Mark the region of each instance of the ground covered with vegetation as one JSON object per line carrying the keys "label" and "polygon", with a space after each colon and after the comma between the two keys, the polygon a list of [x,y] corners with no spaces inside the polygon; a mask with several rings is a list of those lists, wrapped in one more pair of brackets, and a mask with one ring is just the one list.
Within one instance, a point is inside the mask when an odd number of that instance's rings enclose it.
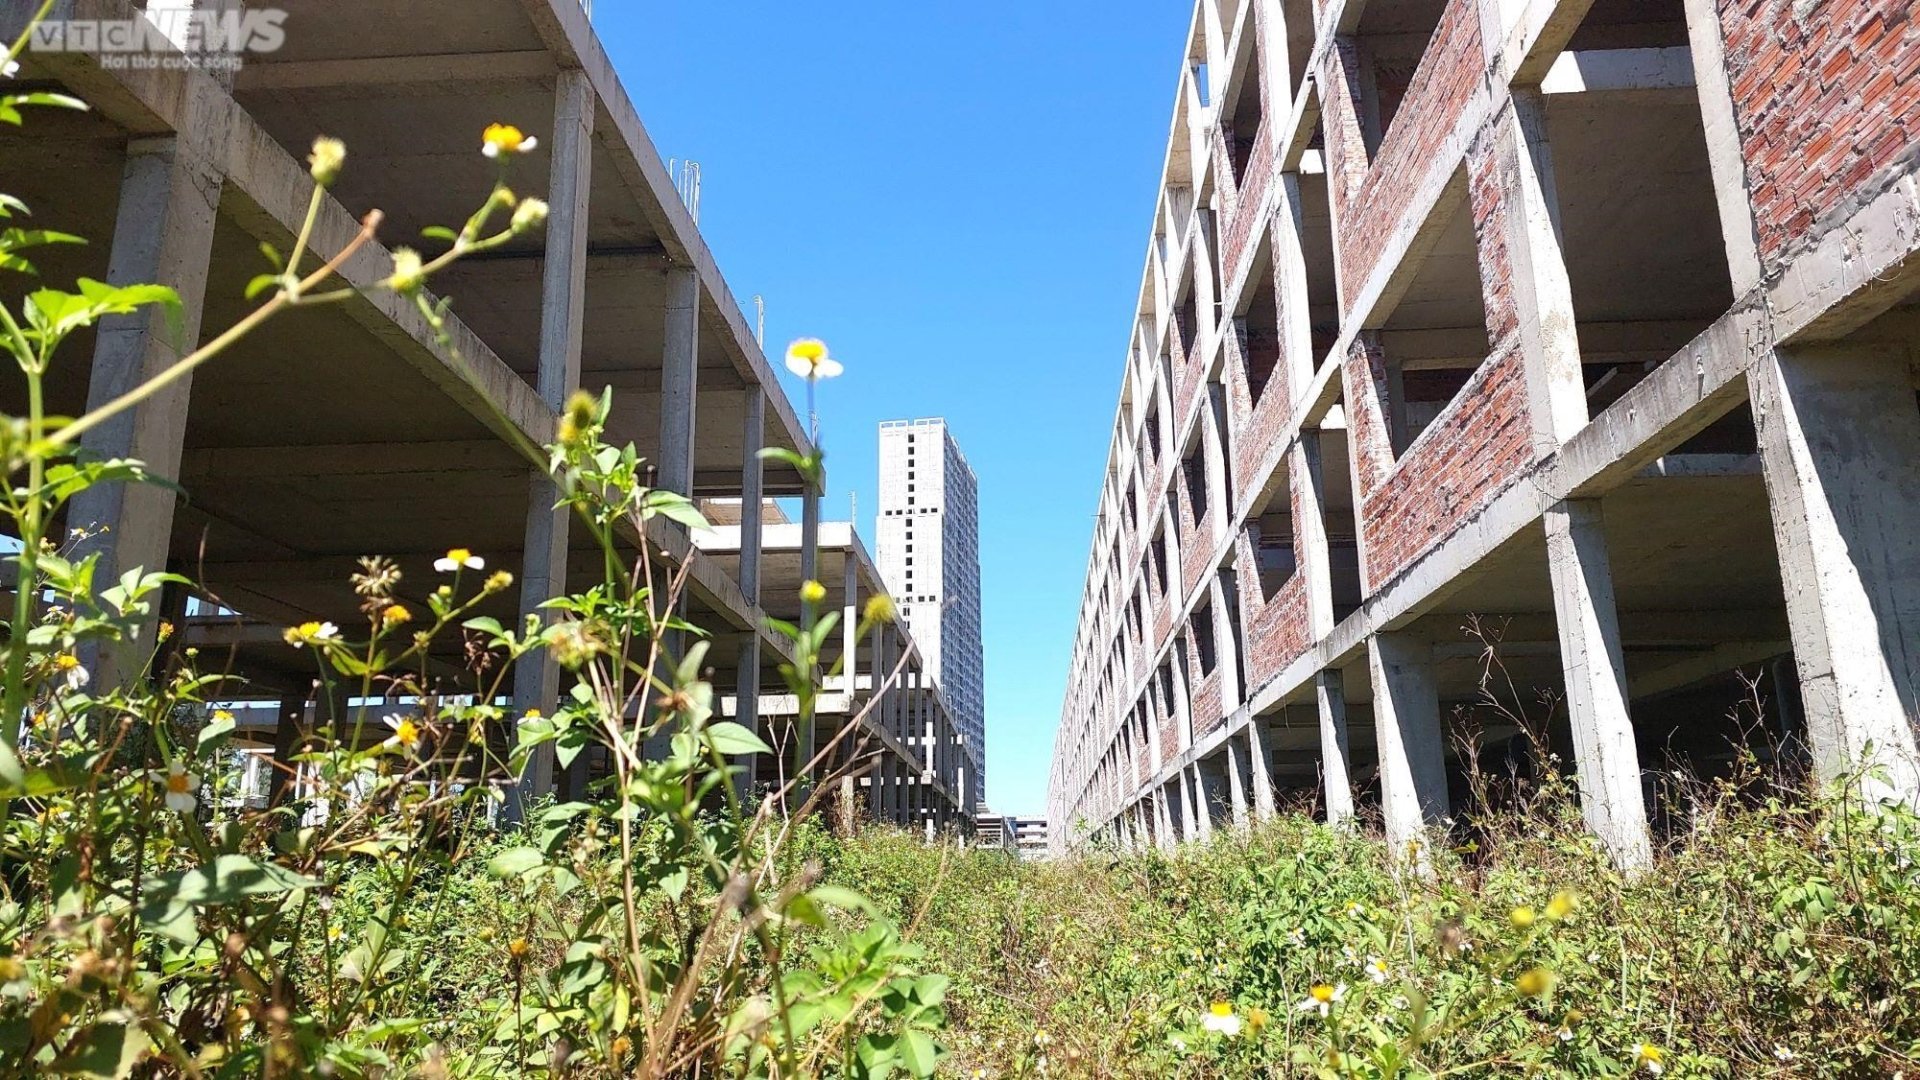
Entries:
{"label": "ground covered with vegetation", "polygon": [[[1395,871],[1403,861],[1375,838],[1293,817],[1165,854],[1094,853],[1050,862],[1020,862],[1002,853],[926,845],[913,836],[875,828],[850,841],[803,831],[785,855],[814,864],[822,882],[860,889],[875,908],[830,919],[896,925],[914,969],[946,975],[942,1076],[1807,1076],[1896,1077],[1920,1064],[1920,830],[1908,812],[1870,812],[1726,799],[1706,810],[1649,874],[1622,879],[1567,814],[1485,830],[1471,848],[1434,853],[1430,878]],[[480,1017],[462,1002],[510,998],[521,966],[512,949],[564,950],[569,910],[480,872],[420,885],[454,920],[416,975],[441,1017]],[[461,1023],[449,1020],[437,1035],[459,1042]]]}

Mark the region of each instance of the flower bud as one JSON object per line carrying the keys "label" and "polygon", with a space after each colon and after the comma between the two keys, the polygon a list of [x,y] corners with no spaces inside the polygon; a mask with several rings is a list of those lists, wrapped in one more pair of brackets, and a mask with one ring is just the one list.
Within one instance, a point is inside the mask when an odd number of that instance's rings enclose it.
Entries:
{"label": "flower bud", "polygon": [[515,209],[511,221],[512,232],[522,233],[539,227],[545,223],[549,214],[549,206],[545,201],[534,198],[528,198],[521,201]]}
{"label": "flower bud", "polygon": [[393,272],[385,284],[396,292],[408,296],[414,295],[424,286],[426,278],[422,259],[418,252],[410,248],[401,247],[394,250],[392,254],[394,266]]}
{"label": "flower bud", "polygon": [[337,138],[322,136],[315,139],[308,159],[310,166],[310,175],[319,186],[327,187],[333,184],[343,168],[347,153],[345,144]]}

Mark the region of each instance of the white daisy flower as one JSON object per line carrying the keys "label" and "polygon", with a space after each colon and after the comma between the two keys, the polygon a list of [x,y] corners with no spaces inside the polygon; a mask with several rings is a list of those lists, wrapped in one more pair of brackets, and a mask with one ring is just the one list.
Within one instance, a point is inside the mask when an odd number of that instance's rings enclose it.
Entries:
{"label": "white daisy flower", "polygon": [[449,549],[445,556],[435,561],[434,570],[445,573],[453,573],[463,569],[480,570],[485,568],[485,560],[466,548]]}
{"label": "white daisy flower", "polygon": [[159,776],[165,787],[164,804],[168,810],[183,814],[190,814],[197,808],[197,793],[201,780],[195,773],[188,771],[183,762],[175,761],[169,764],[167,771]]}
{"label": "white daisy flower", "polygon": [[1229,1038],[1237,1036],[1242,1028],[1242,1019],[1234,1014],[1231,1004],[1224,1001],[1215,1001],[1202,1018],[1201,1025],[1203,1029]]}
{"label": "white daisy flower", "polygon": [[1346,992],[1346,985],[1316,984],[1310,988],[1308,996],[1295,1005],[1296,1011],[1305,1012],[1317,1012],[1323,1019],[1329,1015],[1333,1005],[1343,1000]]}
{"label": "white daisy flower", "polygon": [[786,368],[795,375],[811,380],[832,378],[843,373],[844,367],[829,355],[826,344],[822,340],[811,338],[796,339],[789,345],[785,359]]}

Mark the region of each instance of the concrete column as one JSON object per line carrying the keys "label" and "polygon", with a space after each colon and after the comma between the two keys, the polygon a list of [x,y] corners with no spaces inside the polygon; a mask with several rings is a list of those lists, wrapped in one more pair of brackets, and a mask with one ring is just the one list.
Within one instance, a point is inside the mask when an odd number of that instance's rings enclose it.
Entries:
{"label": "concrete column", "polygon": [[1251,779],[1253,816],[1256,822],[1264,822],[1274,817],[1277,809],[1272,779],[1271,741],[1263,718],[1255,716],[1250,718],[1246,731],[1248,743],[1248,768]]}
{"label": "concrete column", "polygon": [[[211,248],[223,180],[218,164],[184,135],[132,139],[128,144],[106,277],[111,285],[154,283],[174,288],[182,304],[177,336],[162,308],[150,307],[132,315],[109,316],[99,323],[88,385],[87,410],[98,409],[171,367],[199,343]],[[89,530],[77,554],[100,553],[93,580],[109,584],[136,567],[152,573],[166,571],[176,493],[154,484],[101,483],[77,495],[68,506],[68,526]],[[178,478],[189,407],[191,377],[184,377],[81,436],[81,448],[95,458],[137,458],[157,477]],[[100,693],[144,674],[141,664],[152,648],[157,614],[146,619],[124,649],[83,652]]]}
{"label": "concrete column", "polygon": [[[1319,359],[1313,353],[1308,279],[1303,244],[1303,207],[1299,173],[1282,172],[1276,189],[1277,201],[1273,222],[1273,268],[1279,299],[1280,332],[1282,340],[1281,361],[1284,368],[1282,385],[1286,388],[1289,403],[1299,403],[1311,381]],[[1284,55],[1288,52],[1284,45],[1268,50]],[[1278,82],[1271,85],[1288,86],[1287,82]]]}
{"label": "concrete column", "polygon": [[757,606],[761,604],[761,573],[763,530],[761,509],[764,496],[764,463],[759,455],[764,443],[765,392],[759,387],[748,387],[742,395],[742,441],[743,447],[739,586],[748,603]]}
{"label": "concrete column", "polygon": [[1240,830],[1248,825],[1248,803],[1243,775],[1247,756],[1240,746],[1238,738],[1229,736],[1225,742],[1229,794],[1233,825]]}
{"label": "concrete column", "polygon": [[1835,345],[1776,350],[1760,359],[1748,376],[1807,727],[1818,774],[1831,781],[1868,766],[1886,774],[1865,779],[1863,794],[1870,799],[1898,798],[1920,806],[1920,764],[1914,725],[1920,714],[1920,420],[1907,353],[1897,347]]}
{"label": "concrete column", "polygon": [[[758,701],[762,644],[757,633],[751,632],[744,636],[738,653],[736,690],[737,702],[735,721],[751,731],[760,733]],[[736,789],[743,800],[751,793],[758,755],[739,755],[732,763],[745,771],[736,779]]]}
{"label": "concrete column", "polygon": [[1693,70],[1733,294],[1742,296],[1761,283],[1761,268],[1745,155],[1737,124],[1717,0],[1685,0],[1685,14],[1689,32]]}
{"label": "concrete column", "polygon": [[1652,850],[1635,737],[1629,715],[1624,660],[1599,500],[1567,500],[1549,508],[1544,516],[1568,709],[1575,744],[1583,815],[1616,863],[1625,868],[1642,868],[1651,863]]}
{"label": "concrete column", "polygon": [[[570,68],[557,75],[550,195],[543,276],[537,388],[544,402],[558,413],[580,384],[595,98],[585,72]],[[551,621],[541,604],[565,592],[570,519],[567,509],[555,509],[559,490],[544,469],[530,471],[520,584],[520,612]],[[515,666],[512,709],[516,718],[535,710],[550,716],[557,709],[560,677],[557,662],[545,651]],[[528,763],[520,784],[522,796],[547,794],[554,787],[554,747],[542,746]],[[584,795],[584,755],[568,771],[566,799]],[[519,820],[520,800],[510,798],[506,811],[507,820]]]}
{"label": "concrete column", "polygon": [[1338,825],[1354,819],[1355,807],[1351,779],[1351,756],[1343,673],[1336,668],[1317,672],[1314,681],[1319,728],[1325,805],[1328,824]]}
{"label": "concrete column", "polygon": [[1570,285],[1562,252],[1557,187],[1547,132],[1543,97],[1537,89],[1523,88],[1512,91],[1511,118],[1499,135],[1499,151],[1506,165],[1502,203],[1510,265],[1509,280],[1519,326],[1537,456],[1548,455],[1588,422],[1588,410]]}
{"label": "concrete column", "polygon": [[1198,819],[1196,814],[1192,780],[1188,768],[1182,767],[1178,773],[1178,785],[1177,794],[1180,817],[1180,840],[1185,841],[1197,840],[1200,836]]}
{"label": "concrete column", "polygon": [[[843,578],[844,604],[841,620],[842,651],[844,659],[842,667],[849,696],[857,691],[857,677],[859,666],[859,641],[857,633],[861,607],[859,591],[859,564],[850,547],[843,562]],[[873,700],[881,700],[881,672],[876,668],[871,673],[871,696]]]}
{"label": "concrete column", "polygon": [[701,290],[697,269],[689,266],[672,266],[666,272],[667,293],[661,395],[660,447],[657,456],[657,487],[691,497],[693,493],[695,434],[698,388],[697,383],[699,310]]}
{"label": "concrete column", "polygon": [[275,734],[274,753],[268,792],[270,805],[280,805],[297,795],[297,787],[294,783],[299,765],[293,759],[300,751],[307,726],[308,697],[300,695],[288,695],[280,700]]}
{"label": "concrete column", "polygon": [[1373,685],[1373,708],[1382,779],[1382,798],[1388,840],[1397,851],[1408,841],[1422,836],[1425,829],[1446,817],[1449,810],[1443,739],[1430,643],[1402,632],[1379,632],[1369,639],[1369,660]]}
{"label": "concrete column", "polygon": [[1192,773],[1192,790],[1194,797],[1199,836],[1203,840],[1211,840],[1214,831],[1212,817],[1212,799],[1208,786],[1204,765],[1198,761],[1189,767]]}

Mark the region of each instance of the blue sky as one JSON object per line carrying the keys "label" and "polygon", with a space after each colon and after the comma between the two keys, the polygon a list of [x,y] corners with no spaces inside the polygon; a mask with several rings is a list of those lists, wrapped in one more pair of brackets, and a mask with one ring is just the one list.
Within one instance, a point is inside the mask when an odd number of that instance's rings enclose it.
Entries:
{"label": "blue sky", "polygon": [[828,518],[845,518],[856,493],[863,536],[873,538],[878,421],[944,415],[980,478],[990,802],[1005,813],[1044,811],[1046,784],[1106,448],[1142,266],[1190,4],[1180,0],[1029,0],[996,4],[933,0],[862,4],[742,2],[602,3],[594,20],[661,155],[698,160],[703,170],[701,228],[738,298],[766,297],[768,353],[796,335],[824,337],[848,374],[824,386],[821,405],[829,472]]}

